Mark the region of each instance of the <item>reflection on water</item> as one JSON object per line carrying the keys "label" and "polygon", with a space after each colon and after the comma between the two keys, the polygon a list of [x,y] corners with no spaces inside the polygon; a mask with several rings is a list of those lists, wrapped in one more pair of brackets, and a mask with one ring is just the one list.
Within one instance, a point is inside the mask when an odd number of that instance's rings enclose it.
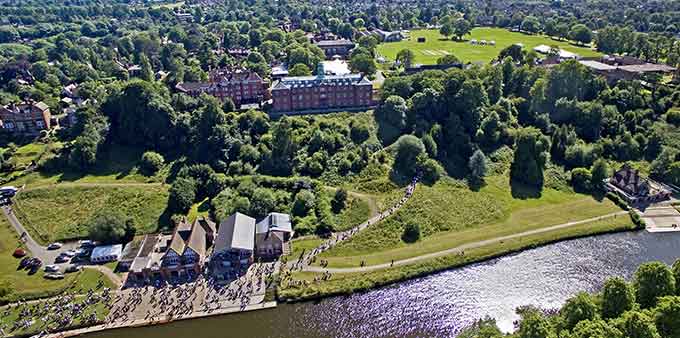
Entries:
{"label": "reflection on water", "polygon": [[522,305],[535,305],[545,308],[557,308],[570,296],[581,290],[597,291],[607,277],[616,275],[629,279],[639,264],[657,259],[670,265],[680,254],[680,234],[653,234],[639,232],[607,235],[563,242],[459,269],[455,269],[357,295],[331,298],[317,303],[285,304],[271,310],[172,323],[162,326],[104,332],[87,337],[159,338],[164,337],[393,337],[454,337],[460,330],[478,318],[489,316],[496,318],[503,331],[511,331],[516,317],[513,309]]}

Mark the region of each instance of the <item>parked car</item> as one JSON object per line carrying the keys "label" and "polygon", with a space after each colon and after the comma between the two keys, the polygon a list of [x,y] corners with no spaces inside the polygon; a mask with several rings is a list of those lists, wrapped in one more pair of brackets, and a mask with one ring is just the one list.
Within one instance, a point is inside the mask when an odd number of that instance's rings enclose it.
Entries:
{"label": "parked car", "polygon": [[50,264],[52,265],[47,265],[44,267],[44,271],[47,272],[57,272],[59,271],[59,267],[58,265]]}
{"label": "parked car", "polygon": [[56,280],[58,279],[62,279],[64,278],[64,274],[62,273],[56,272],[54,273],[46,273],[43,278]]}
{"label": "parked car", "polygon": [[96,244],[94,241],[88,240],[80,240],[79,243],[81,248],[93,248],[97,245]]}
{"label": "parked car", "polygon": [[17,248],[14,252],[13,255],[14,257],[19,258],[26,256],[26,254],[27,254],[25,250],[21,248]]}
{"label": "parked car", "polygon": [[17,270],[21,270],[26,268],[27,267],[28,267],[32,260],[32,258],[28,257],[24,257],[20,262],[18,267]]}
{"label": "parked car", "polygon": [[55,259],[55,263],[62,263],[66,262],[70,260],[70,257],[66,256],[62,254],[62,255],[57,256]]}
{"label": "parked car", "polygon": [[18,188],[17,188],[13,186],[6,186],[0,188],[0,196],[5,197],[12,197],[18,192]]}
{"label": "parked car", "polygon": [[72,257],[76,256],[77,253],[76,250],[67,250],[63,252],[60,254],[68,257]]}
{"label": "parked car", "polygon": [[48,250],[54,250],[59,249],[64,245],[58,242],[55,242],[50,244],[47,247]]}
{"label": "parked car", "polygon": [[82,270],[82,266],[74,265],[70,265],[65,269],[65,273],[70,273],[77,272]]}

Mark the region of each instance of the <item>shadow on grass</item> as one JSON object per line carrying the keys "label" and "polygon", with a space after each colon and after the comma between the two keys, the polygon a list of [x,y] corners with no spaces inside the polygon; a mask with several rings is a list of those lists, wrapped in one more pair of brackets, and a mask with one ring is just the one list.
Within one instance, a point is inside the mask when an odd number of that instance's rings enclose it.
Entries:
{"label": "shadow on grass", "polygon": [[469,189],[475,192],[479,192],[482,188],[486,186],[486,181],[482,178],[469,177],[467,180]]}
{"label": "shadow on grass", "polygon": [[512,198],[525,200],[526,199],[539,199],[542,195],[543,183],[539,186],[531,186],[511,179],[510,181],[511,191]]}
{"label": "shadow on grass", "polygon": [[168,209],[167,205],[162,214],[158,217],[157,222],[158,225],[157,232],[163,232],[172,231],[173,229],[172,215],[173,215],[169,208]]}

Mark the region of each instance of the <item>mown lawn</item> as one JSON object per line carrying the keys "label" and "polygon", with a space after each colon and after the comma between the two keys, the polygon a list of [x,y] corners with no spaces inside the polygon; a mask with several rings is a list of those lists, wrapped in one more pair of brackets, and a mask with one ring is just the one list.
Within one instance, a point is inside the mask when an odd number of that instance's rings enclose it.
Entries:
{"label": "mown lawn", "polygon": [[559,240],[617,231],[625,231],[635,229],[629,217],[625,215],[620,217],[612,218],[581,224],[548,232],[503,241],[472,249],[466,250],[463,256],[455,254],[426,260],[409,265],[368,272],[333,274],[330,280],[316,283],[312,282],[318,274],[310,272],[293,272],[293,278],[297,280],[307,280],[311,282],[308,287],[283,285],[278,294],[282,299],[298,300],[357,292],[400,281],[421,276],[446,269],[473,263],[496,257],[500,255],[549,243]]}
{"label": "mown lawn", "polygon": [[296,239],[291,242],[292,250],[288,256],[288,260],[295,260],[299,258],[303,251],[307,251],[313,249],[317,247],[323,243],[323,239],[315,236],[311,236],[313,237],[309,237],[298,239]]}
{"label": "mown lawn", "polygon": [[167,186],[150,184],[148,185],[118,186],[77,186],[59,185],[51,187],[44,187],[20,192],[15,199],[15,211],[21,222],[33,234],[35,239],[45,244],[53,241],[80,238],[87,236],[88,230],[86,224],[97,212],[109,209],[118,210],[133,219],[139,233],[147,233],[155,231],[167,223],[165,212],[168,196]]}
{"label": "mown lawn", "polygon": [[189,222],[193,222],[199,217],[205,217],[209,216],[210,208],[211,206],[208,197],[202,201],[194,204],[189,211],[187,215],[187,219]]}
{"label": "mown lawn", "polygon": [[[453,54],[464,62],[488,62],[497,57],[501,50],[511,45],[518,43],[524,44],[526,50],[530,50],[539,45],[558,46],[567,51],[576,53],[584,57],[600,56],[602,54],[587,47],[577,46],[567,41],[558,41],[544,35],[529,35],[498,28],[479,27],[473,29],[470,35],[464,37],[465,41],[454,41],[450,38],[446,39],[436,30],[415,30],[410,32],[410,38],[399,42],[381,43],[376,50],[389,61],[394,61],[398,52],[403,49],[411,49],[415,54],[415,62],[423,64],[436,64],[437,60],[449,53]],[[470,39],[493,41],[497,42],[495,46],[474,46],[469,43]],[[416,41],[420,37],[426,38],[426,43],[420,43]]]}
{"label": "mown lawn", "polygon": [[[524,199],[514,198],[506,178],[500,177],[489,177],[486,185],[477,192],[471,190],[461,182],[450,180],[443,180],[431,187],[419,185],[412,199],[394,215],[382,222],[371,226],[341,245],[320,255],[321,258],[328,260],[331,267],[345,267],[358,266],[362,260],[368,265],[380,264],[448,249],[467,243],[564,223],[592,218],[620,210],[614,204],[607,200],[600,202],[587,195],[576,194],[570,191],[561,191],[549,189],[542,191],[540,198],[530,198]],[[419,224],[421,232],[421,239],[415,243],[409,244],[404,242],[401,237],[407,223]]]}
{"label": "mown lawn", "polygon": [[14,230],[3,216],[0,219],[0,284],[8,283],[11,287],[12,292],[4,297],[0,297],[0,303],[12,302],[22,299],[30,299],[39,298],[57,295],[70,288],[74,288],[75,291],[95,288],[101,277],[107,287],[114,287],[110,280],[97,271],[88,269],[82,271],[78,273],[67,274],[65,279],[61,280],[50,280],[44,279],[42,269],[33,275],[28,275],[28,271],[24,270],[17,270],[18,265],[20,260],[13,257],[12,254],[20,244],[18,236]]}

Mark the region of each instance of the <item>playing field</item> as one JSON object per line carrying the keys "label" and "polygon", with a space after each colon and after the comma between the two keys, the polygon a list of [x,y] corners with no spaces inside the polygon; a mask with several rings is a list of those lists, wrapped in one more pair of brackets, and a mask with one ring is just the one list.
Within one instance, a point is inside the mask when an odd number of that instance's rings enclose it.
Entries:
{"label": "playing field", "polygon": [[[437,30],[415,30],[410,32],[410,38],[400,42],[383,43],[378,46],[377,51],[389,61],[393,61],[400,50],[407,49],[413,50],[416,56],[415,62],[422,64],[435,64],[438,59],[448,54],[454,54],[464,62],[488,62],[497,57],[500,51],[506,47],[521,42],[527,50],[543,44],[550,46],[556,45],[565,50],[586,57],[602,55],[588,47],[579,47],[567,41],[558,41],[543,35],[529,35],[498,28],[474,28],[470,35],[464,37],[465,41],[459,42],[444,38]],[[469,41],[473,39],[491,41],[495,41],[497,45],[493,46],[470,45]],[[427,41],[423,43],[417,42],[418,37],[424,37]]]}

